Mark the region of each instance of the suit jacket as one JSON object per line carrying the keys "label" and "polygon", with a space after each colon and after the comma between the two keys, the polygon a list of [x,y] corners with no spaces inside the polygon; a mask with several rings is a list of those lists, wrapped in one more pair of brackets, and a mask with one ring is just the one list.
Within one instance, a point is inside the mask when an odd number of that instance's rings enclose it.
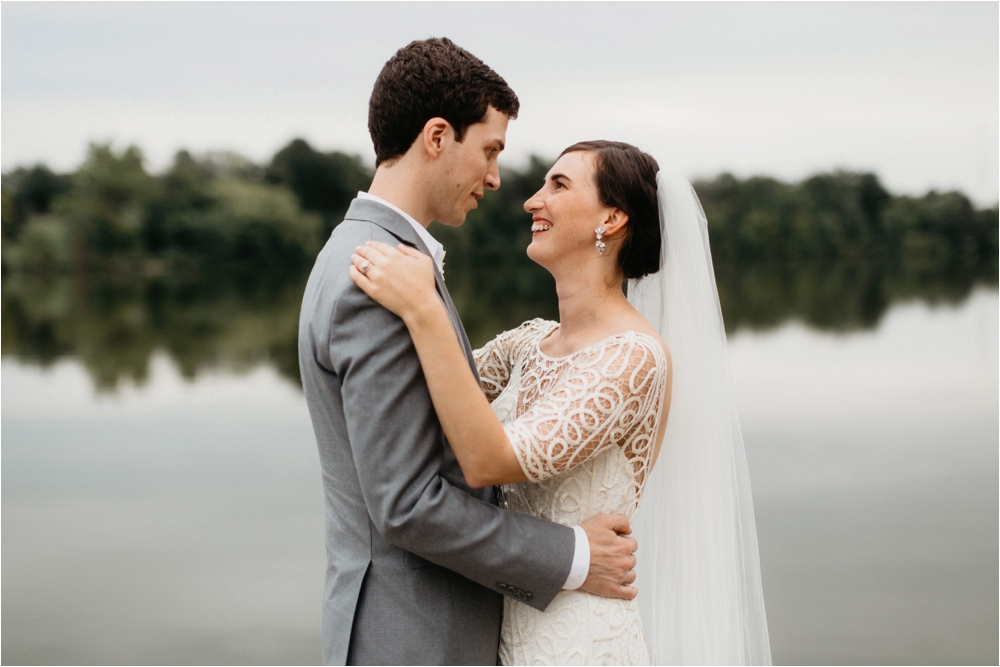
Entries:
{"label": "suit jacket", "polygon": [[[543,610],[558,592],[569,574],[575,543],[574,530],[538,518],[498,509],[493,488],[470,489],[438,422],[411,337],[402,321],[355,287],[347,272],[352,251],[367,240],[408,244],[429,253],[411,225],[402,216],[377,202],[357,198],[318,256],[304,293],[299,329],[299,361],[304,390],[318,445],[325,493],[326,577],[322,608],[323,657],[326,664],[496,664],[504,593]],[[435,268],[438,291],[475,374],[470,345],[441,276]]]}

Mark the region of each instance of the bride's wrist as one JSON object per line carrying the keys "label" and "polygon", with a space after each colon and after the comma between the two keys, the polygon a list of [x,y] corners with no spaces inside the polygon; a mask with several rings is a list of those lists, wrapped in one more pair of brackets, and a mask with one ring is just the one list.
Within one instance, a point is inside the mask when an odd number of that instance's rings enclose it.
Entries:
{"label": "bride's wrist", "polygon": [[411,302],[410,307],[401,317],[410,330],[427,327],[433,324],[440,315],[443,310],[443,305],[437,297],[435,293],[427,297]]}

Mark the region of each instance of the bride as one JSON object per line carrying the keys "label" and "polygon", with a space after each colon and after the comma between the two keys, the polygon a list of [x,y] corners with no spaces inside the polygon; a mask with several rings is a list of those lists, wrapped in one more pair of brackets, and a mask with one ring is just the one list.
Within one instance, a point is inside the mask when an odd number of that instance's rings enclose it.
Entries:
{"label": "bride", "polygon": [[622,513],[632,521],[640,547],[637,581],[643,594],[630,600],[603,598],[578,590],[560,592],[544,613],[506,596],[500,651],[501,664],[700,664],[770,664],[770,656],[746,463],[729,377],[728,361],[704,217],[690,184],[675,174],[661,173],[655,159],[625,142],[589,141],[568,147],[546,176],[543,188],[524,204],[533,221],[528,256],[554,275],[559,299],[559,323],[535,319],[502,334],[475,353],[479,379],[465,371],[467,363],[435,287],[432,260],[413,248],[372,242],[355,250],[351,279],[370,296],[404,320],[414,341],[438,417],[470,486],[503,485],[506,507],[572,526],[598,513]]}

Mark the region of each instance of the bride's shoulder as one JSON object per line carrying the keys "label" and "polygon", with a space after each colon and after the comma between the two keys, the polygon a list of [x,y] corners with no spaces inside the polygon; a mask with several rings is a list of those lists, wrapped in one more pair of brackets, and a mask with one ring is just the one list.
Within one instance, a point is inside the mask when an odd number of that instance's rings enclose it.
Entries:
{"label": "bride's shoulder", "polygon": [[547,335],[558,326],[557,322],[536,318],[525,322],[515,328],[503,332],[496,336],[484,349],[492,349],[500,351],[509,356],[520,350],[525,349]]}
{"label": "bride's shoulder", "polygon": [[559,326],[557,322],[540,318],[535,318],[525,322],[520,325],[519,329],[532,332],[543,332],[548,333]]}
{"label": "bride's shoulder", "polygon": [[534,318],[523,323],[516,328],[503,333],[501,336],[513,341],[534,340],[538,338],[546,336],[558,327],[558,323],[540,318]]}
{"label": "bride's shoulder", "polygon": [[648,349],[656,351],[658,355],[662,355],[666,364],[669,365],[670,361],[670,351],[668,346],[659,334],[655,330],[651,331],[636,331],[637,339],[642,340]]}
{"label": "bride's shoulder", "polygon": [[650,352],[655,352],[657,357],[662,357],[662,361],[665,366],[670,367],[671,359],[670,351],[668,346],[659,333],[648,321],[637,312],[633,312],[631,317],[627,319],[629,331],[637,341],[640,341]]}
{"label": "bride's shoulder", "polygon": [[609,356],[616,357],[633,369],[643,368],[651,372],[664,372],[668,373],[671,366],[671,359],[669,350],[662,338],[654,331],[631,329],[606,339],[601,347],[602,356]]}

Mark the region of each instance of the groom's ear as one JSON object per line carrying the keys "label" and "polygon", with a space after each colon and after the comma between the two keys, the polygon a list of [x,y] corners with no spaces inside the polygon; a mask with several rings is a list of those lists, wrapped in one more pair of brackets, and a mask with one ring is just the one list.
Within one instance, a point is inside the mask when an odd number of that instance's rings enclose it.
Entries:
{"label": "groom's ear", "polygon": [[445,118],[435,117],[428,120],[425,124],[418,139],[427,155],[432,158],[438,157],[443,151],[447,140],[454,137],[454,133],[451,125]]}

